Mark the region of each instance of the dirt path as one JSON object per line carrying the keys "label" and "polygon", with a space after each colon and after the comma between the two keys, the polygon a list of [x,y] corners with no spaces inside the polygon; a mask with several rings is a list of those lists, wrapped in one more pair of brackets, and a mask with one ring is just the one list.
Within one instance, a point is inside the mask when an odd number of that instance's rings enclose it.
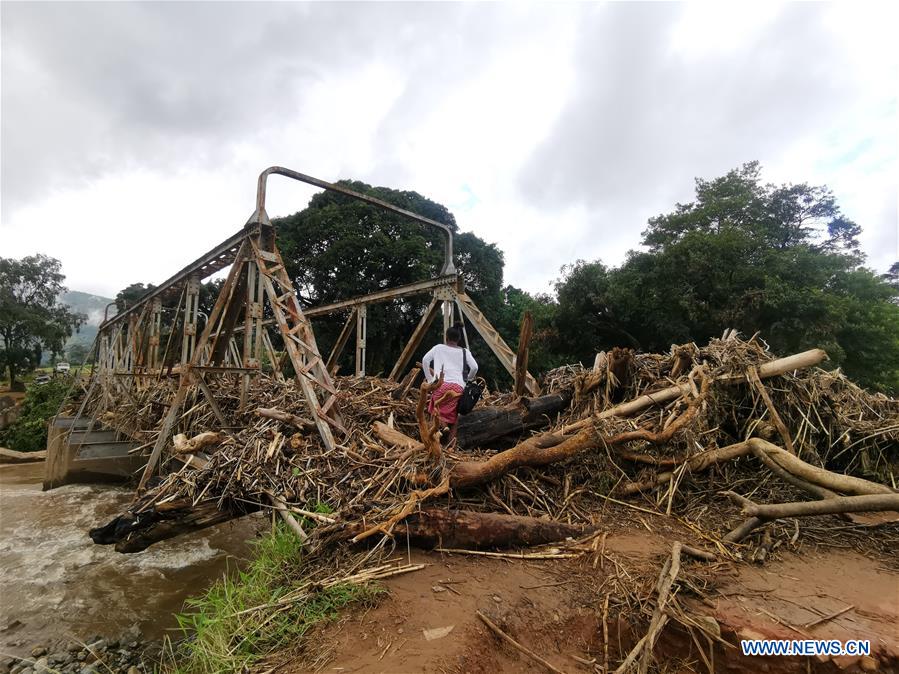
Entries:
{"label": "dirt path", "polygon": [[[543,668],[496,638],[475,616],[479,610],[519,641],[563,672],[594,671],[576,659],[603,661],[603,646],[600,605],[595,588],[602,583],[603,571],[581,561],[511,561],[481,557],[412,552],[413,560],[430,564],[424,570],[386,581],[391,596],[369,612],[351,616],[314,637],[319,662],[297,659],[283,671],[364,672],[368,673],[439,672],[546,672]],[[715,590],[704,600],[685,596],[684,602],[698,616],[714,616],[724,638],[737,648],[715,647],[711,656],[715,672],[801,672],[872,671],[899,672],[899,574],[857,553],[834,549],[801,554],[786,553],[762,566],[724,564],[716,574]],[[739,638],[871,639],[874,659],[807,663],[805,658],[744,658],[739,651]],[[658,569],[669,549],[669,542],[642,530],[609,536],[606,545],[628,569]],[[701,639],[702,657],[688,632],[668,630],[655,650],[670,672],[708,672],[708,645]],[[613,667],[639,636],[629,629],[626,617],[609,623],[610,661]],[[802,626],[852,605],[846,613],[806,629]]]}

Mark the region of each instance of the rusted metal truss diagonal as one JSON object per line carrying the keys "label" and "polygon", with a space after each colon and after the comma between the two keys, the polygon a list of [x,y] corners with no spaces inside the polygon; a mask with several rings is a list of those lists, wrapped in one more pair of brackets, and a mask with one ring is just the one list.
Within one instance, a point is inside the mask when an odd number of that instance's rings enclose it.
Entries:
{"label": "rusted metal truss diagonal", "polygon": [[[479,333],[506,369],[514,375],[515,355],[467,295],[452,262],[452,232],[446,226],[365,195],[286,169],[274,166],[260,174],[256,208],[247,225],[99,327],[88,394],[75,418],[56,424],[70,434],[101,428],[108,413],[123,401],[133,401],[150,391],[163,416],[158,432],[148,438],[133,429],[104,428],[128,448],[150,450],[142,469],[139,491],[154,474],[175,433],[187,431],[185,419],[200,397],[205,398],[218,424],[225,430],[238,430],[240,413],[246,412],[251,384],[266,360],[276,379],[283,381],[288,362],[323,443],[329,448],[336,446],[335,434],[346,435],[339,411],[333,377],[342,350],[355,332],[356,376],[365,376],[368,305],[423,294],[431,294],[431,301],[389,375],[397,380],[407,369],[438,313],[443,312],[445,326],[451,323],[457,311]],[[304,310],[276,245],[276,233],[265,211],[265,180],[270,173],[282,175],[340,193],[440,229],[446,235],[445,260],[441,274],[435,278]],[[348,312],[347,320],[327,360],[321,357],[310,318]],[[228,273],[208,316],[200,310],[201,281],[227,268]],[[238,378],[241,399],[236,403],[217,398],[218,378]],[[58,457],[48,460],[46,485],[55,486],[66,481],[50,471],[63,471],[65,462]],[[536,381],[529,375],[525,386],[532,395],[539,393]],[[282,351],[276,351],[270,329],[279,333]],[[68,439],[59,446],[72,448]]]}

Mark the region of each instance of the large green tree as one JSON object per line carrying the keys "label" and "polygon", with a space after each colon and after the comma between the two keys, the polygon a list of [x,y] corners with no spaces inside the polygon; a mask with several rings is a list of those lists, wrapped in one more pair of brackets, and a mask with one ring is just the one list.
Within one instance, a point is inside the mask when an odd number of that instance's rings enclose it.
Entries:
{"label": "large green tree", "polygon": [[[444,235],[436,229],[334,192],[315,194],[306,209],[275,221],[279,248],[303,302],[310,306],[318,305],[430,278],[438,274],[443,263]],[[454,239],[455,263],[462,273],[469,293],[491,320],[495,319],[503,303],[502,293],[503,255],[499,249],[470,233],[458,233],[455,218],[445,207],[415,192],[376,187],[355,181],[341,181],[342,185],[443,223],[456,233]],[[425,295],[371,305],[368,310],[367,371],[372,374],[388,373],[430,299]],[[335,340],[346,316],[315,319],[314,324],[321,349],[326,353]],[[475,352],[484,354],[485,373],[496,374],[495,364],[469,330]],[[352,370],[352,348],[348,348],[341,363],[344,372]],[[439,319],[432,328],[427,345],[439,338]]]}
{"label": "large green tree", "polygon": [[57,300],[65,290],[60,262],[54,258],[38,254],[20,259],[0,258],[0,369],[8,375],[11,388],[16,388],[18,375],[35,367],[40,363],[43,352],[48,351],[55,356],[62,353],[66,340],[84,321],[85,317],[72,311]]}
{"label": "large green tree", "polygon": [[[594,350],[614,345],[637,346],[646,350],[666,350],[671,343],[706,340],[734,327],[748,336],[758,331],[779,354],[820,346],[828,351],[833,364],[842,366],[849,375],[870,387],[899,391],[899,287],[865,268],[857,242],[860,227],[843,216],[830,190],[805,184],[774,185],[762,183],[759,164],[754,161],[713,180],[696,180],[696,201],[677,205],[674,212],[652,218],[642,236],[646,251],[631,252],[621,268],[607,270],[597,263],[580,263],[566,271],[558,286],[560,335],[571,334],[570,351],[580,359],[591,358]],[[578,324],[590,329],[577,333]]]}

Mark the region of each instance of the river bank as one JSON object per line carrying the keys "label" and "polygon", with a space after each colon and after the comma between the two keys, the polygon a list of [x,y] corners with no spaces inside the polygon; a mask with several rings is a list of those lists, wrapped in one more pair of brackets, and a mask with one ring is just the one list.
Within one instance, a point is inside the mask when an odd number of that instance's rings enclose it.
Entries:
{"label": "river bank", "polygon": [[56,660],[56,671],[81,671],[104,653],[113,671],[126,672],[149,657],[165,635],[177,633],[174,614],[181,610],[185,599],[203,591],[230,569],[235,568],[247,558],[250,541],[267,520],[249,517],[157,545],[142,553],[126,555],[115,552],[112,547],[95,545],[86,533],[119,511],[133,498],[131,490],[106,486],[70,485],[46,492],[41,491],[43,463],[26,464],[0,465],[0,568],[3,574],[0,589],[0,663],[12,670],[10,658],[25,658],[31,662]]}

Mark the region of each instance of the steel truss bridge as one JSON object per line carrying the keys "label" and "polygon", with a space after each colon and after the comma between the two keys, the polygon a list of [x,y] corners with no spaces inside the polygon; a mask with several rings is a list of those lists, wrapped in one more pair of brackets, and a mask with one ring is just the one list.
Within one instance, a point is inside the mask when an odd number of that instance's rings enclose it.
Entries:
{"label": "steel truss bridge", "polygon": [[[465,292],[464,284],[453,263],[453,233],[446,225],[364,194],[282,167],[270,167],[259,175],[255,210],[244,227],[101,325],[95,345],[95,361],[84,402],[74,417],[57,417],[51,427],[45,489],[79,479],[78,474],[126,476],[136,464],[143,467],[139,491],[156,470],[190,391],[202,393],[223,428],[232,428],[208,382],[217,377],[236,376],[240,377],[240,410],[245,409],[252,379],[260,373],[264,354],[272,365],[275,378],[285,379],[269,331],[277,329],[310,415],[325,446],[331,450],[344,431],[332,377],[339,357],[355,332],[355,376],[365,376],[367,315],[368,305],[428,293],[430,302],[388,376],[396,382],[406,370],[432,323],[442,311],[444,332],[457,314],[467,319],[508,372],[514,376],[516,355]],[[274,173],[370,204],[440,230],[444,236],[444,262],[440,274],[434,278],[320,306],[303,309],[276,244],[276,232],[265,209],[267,178]],[[165,413],[148,457],[135,450],[146,449],[117,429],[96,431],[98,418],[136,390],[159,382],[163,376],[177,376],[177,387],[172,387]],[[321,354],[310,319],[345,312],[349,315],[327,359]],[[210,313],[200,329],[199,297],[202,280],[230,267]],[[536,380],[527,373],[525,387],[532,396],[540,393]],[[178,298],[175,312],[164,308],[163,301]],[[170,364],[180,348],[180,356],[174,368]]]}

